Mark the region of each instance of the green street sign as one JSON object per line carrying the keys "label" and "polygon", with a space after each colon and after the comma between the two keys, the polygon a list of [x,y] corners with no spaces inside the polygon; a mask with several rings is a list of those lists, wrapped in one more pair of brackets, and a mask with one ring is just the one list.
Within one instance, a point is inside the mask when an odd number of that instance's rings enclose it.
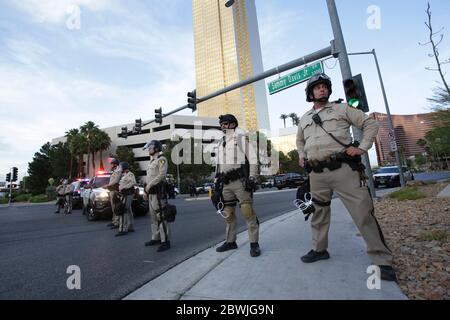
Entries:
{"label": "green street sign", "polygon": [[306,67],[295,72],[280,78],[268,84],[269,94],[271,95],[286,89],[288,88],[306,81],[316,74],[323,73],[323,67],[322,62],[317,62],[312,65]]}

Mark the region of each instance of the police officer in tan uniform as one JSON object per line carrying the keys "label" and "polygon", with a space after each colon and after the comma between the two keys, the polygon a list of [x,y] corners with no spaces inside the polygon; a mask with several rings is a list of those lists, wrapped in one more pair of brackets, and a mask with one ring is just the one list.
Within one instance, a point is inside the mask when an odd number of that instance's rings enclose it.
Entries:
{"label": "police officer in tan uniform", "polygon": [[57,209],[55,212],[55,214],[59,214],[60,212],[60,208],[62,208],[64,203],[65,191],[65,186],[63,182],[65,180],[61,179],[60,181],[60,185],[59,185],[56,187],[57,201],[56,203]]}
{"label": "police officer in tan uniform", "polygon": [[160,245],[156,251],[161,252],[170,249],[170,235],[169,224],[163,218],[161,211],[162,202],[161,185],[166,179],[168,167],[168,162],[166,158],[161,155],[162,145],[160,141],[156,140],[152,140],[144,146],[144,150],[148,150],[150,157],[150,161],[147,172],[147,184],[145,188],[145,191],[148,196],[149,204],[149,210],[151,221],[151,240],[145,243],[145,246],[149,246]]}
{"label": "police officer in tan uniform", "polygon": [[254,186],[256,182],[258,171],[257,161],[255,157],[251,157],[256,153],[249,153],[250,148],[248,138],[244,131],[238,128],[238,121],[234,115],[227,114],[219,117],[219,121],[221,128],[224,133],[223,140],[219,143],[216,173],[216,177],[223,185],[222,195],[224,202],[224,207],[223,211],[226,222],[226,241],[215,250],[218,252],[222,252],[237,248],[236,239],[236,220],[235,209],[237,202],[239,202],[240,210],[246,220],[250,244],[250,254],[253,258],[259,256],[261,252],[259,245],[259,221],[253,209],[253,196]]}
{"label": "police officer in tan uniform", "polygon": [[119,216],[119,231],[115,236],[120,236],[128,234],[128,232],[134,232],[134,221],[133,212],[131,207],[134,196],[135,190],[136,180],[134,174],[130,170],[130,166],[128,162],[121,162],[120,165],[122,171],[122,175],[119,182],[119,191],[122,197],[122,201],[124,202],[125,206],[125,212]]}
{"label": "police officer in tan uniform", "polygon": [[68,209],[66,213],[67,214],[71,214],[72,212],[73,196],[74,186],[72,185],[70,180],[65,180],[66,182],[65,186],[64,191],[65,200],[68,205]]}
{"label": "police officer in tan uniform", "polygon": [[[311,220],[313,249],[300,259],[305,263],[310,263],[320,260],[329,259],[328,246],[328,233],[330,225],[330,203],[333,191],[338,195],[351,215],[367,245],[367,253],[374,264],[380,266],[381,279],[392,281],[396,279],[395,273],[392,267],[392,255],[384,240],[382,232],[374,215],[374,208],[360,156],[369,150],[378,131],[378,126],[376,122],[361,111],[346,104],[328,102],[332,91],[331,79],[323,73],[311,78],[307,83],[306,92],[307,101],[314,103],[313,108],[301,117],[297,135],[297,147],[299,155],[299,165],[306,168],[310,175],[311,192],[315,209]],[[350,131],[352,125],[362,130],[362,138],[360,142],[352,142]]]}
{"label": "police officer in tan uniform", "polygon": [[122,172],[120,165],[120,161],[113,157],[110,161],[111,169],[112,173],[108,184],[103,187],[109,190],[110,201],[112,210],[112,222],[106,226],[112,228],[110,229],[115,229],[119,227],[119,218],[116,212],[117,210],[117,205],[115,200],[119,189],[119,182],[121,178]]}

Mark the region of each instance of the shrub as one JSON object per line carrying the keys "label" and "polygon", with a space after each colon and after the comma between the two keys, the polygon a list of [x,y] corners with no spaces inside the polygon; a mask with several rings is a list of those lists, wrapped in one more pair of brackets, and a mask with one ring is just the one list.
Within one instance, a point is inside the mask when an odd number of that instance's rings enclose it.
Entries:
{"label": "shrub", "polygon": [[30,200],[31,196],[30,194],[21,194],[23,195],[19,195],[14,198],[16,202],[28,202]]}
{"label": "shrub", "polygon": [[415,200],[423,198],[427,197],[426,196],[426,195],[416,187],[407,187],[399,190],[390,194],[389,197],[392,198],[396,199],[400,201],[409,200]]}
{"label": "shrub", "polygon": [[434,241],[445,242],[450,236],[450,232],[445,230],[434,230],[432,231],[423,233],[417,238],[421,241]]}
{"label": "shrub", "polygon": [[40,195],[39,195],[31,197],[30,202],[35,203],[37,203],[48,202],[49,200],[47,196],[47,195],[42,194]]}

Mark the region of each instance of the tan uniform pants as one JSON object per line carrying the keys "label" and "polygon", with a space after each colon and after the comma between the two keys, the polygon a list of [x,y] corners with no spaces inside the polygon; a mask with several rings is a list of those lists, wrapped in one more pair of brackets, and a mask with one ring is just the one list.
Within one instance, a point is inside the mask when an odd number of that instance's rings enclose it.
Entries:
{"label": "tan uniform pants", "polygon": [[[379,265],[392,265],[392,255],[384,240],[383,235],[376,219],[373,214],[374,210],[373,202],[367,186],[361,186],[359,174],[357,171],[353,171],[347,164],[343,163],[341,168],[333,171],[326,169],[321,173],[316,173],[312,172],[310,175],[311,191],[313,197],[320,201],[330,201],[334,190],[339,197],[352,217],[352,218],[367,245],[367,253],[374,264]],[[323,251],[327,249],[328,245],[328,234],[331,218],[330,211],[330,207],[323,207],[315,205],[316,212],[313,213],[311,222],[313,243],[313,249],[316,251]]]}
{"label": "tan uniform pants", "polygon": [[129,229],[134,229],[134,218],[131,206],[134,196],[135,195],[128,195],[126,197],[125,210],[124,214],[118,217],[119,228],[119,232],[128,232]]}
{"label": "tan uniform pants", "polygon": [[112,211],[112,223],[116,226],[120,225],[119,224],[119,217],[116,213],[117,211],[116,207],[116,203],[114,202],[115,196],[118,192],[116,191],[110,191],[110,200]]}
{"label": "tan uniform pants", "polygon": [[[169,236],[170,234],[169,223],[166,221],[161,219],[160,214],[156,212],[160,209],[159,204],[156,194],[149,194],[149,210],[151,221],[151,226],[152,240],[160,240],[161,242],[165,242],[170,240]],[[161,202],[162,205],[162,199]]]}
{"label": "tan uniform pants", "polygon": [[252,205],[253,201],[251,193],[245,190],[243,181],[237,180],[223,186],[223,196],[225,205],[224,212],[226,223],[226,242],[236,242],[236,225],[237,227],[235,209],[236,201],[238,200],[240,204],[240,209],[246,221],[248,230],[249,239],[251,243],[259,241],[259,223],[256,214],[253,210]]}

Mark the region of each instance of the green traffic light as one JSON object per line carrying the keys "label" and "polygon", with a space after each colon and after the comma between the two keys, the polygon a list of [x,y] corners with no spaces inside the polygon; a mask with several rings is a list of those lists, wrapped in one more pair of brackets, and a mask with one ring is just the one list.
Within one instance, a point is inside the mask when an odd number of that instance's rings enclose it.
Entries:
{"label": "green traffic light", "polygon": [[359,99],[353,98],[354,99],[350,99],[348,102],[349,105],[356,108],[358,107],[360,103]]}

